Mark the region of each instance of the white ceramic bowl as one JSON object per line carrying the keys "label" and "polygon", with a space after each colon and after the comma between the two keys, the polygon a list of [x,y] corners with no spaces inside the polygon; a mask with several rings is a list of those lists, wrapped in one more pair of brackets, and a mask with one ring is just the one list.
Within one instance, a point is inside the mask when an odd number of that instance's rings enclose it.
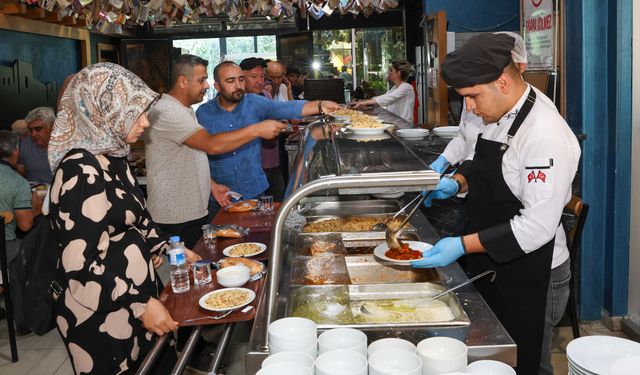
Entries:
{"label": "white ceramic bowl", "polygon": [[361,331],[351,328],[338,328],[326,331],[319,336],[318,339],[319,353],[322,354],[334,350],[350,350],[355,351],[363,355],[367,356],[367,336]]}
{"label": "white ceramic bowl", "polygon": [[415,354],[416,352],[416,346],[412,343],[406,340],[398,338],[385,338],[383,339],[377,340],[370,344],[368,348],[368,356],[370,357],[378,351],[393,349],[402,350]]}
{"label": "white ceramic bowl", "polygon": [[316,345],[317,341],[317,326],[315,322],[305,318],[293,317],[289,317],[274,321],[269,325],[268,332],[268,342],[270,347],[274,346],[279,349],[289,351],[304,350]]}
{"label": "white ceramic bowl", "polygon": [[305,367],[311,371],[314,369],[315,358],[308,354],[304,352],[296,351],[285,351],[271,355],[264,360],[261,367],[264,368],[277,363],[292,363],[299,364]]}
{"label": "white ceramic bowl", "polygon": [[423,364],[423,375],[438,374],[450,372],[464,372],[467,364],[467,346],[459,340],[447,337],[432,337],[421,341],[417,346],[417,353],[422,360]]}
{"label": "white ceramic bowl", "polygon": [[315,363],[316,375],[367,375],[367,360],[364,355],[353,351],[345,350],[335,350],[324,353],[318,356]]}
{"label": "white ceramic bowl", "polygon": [[471,363],[467,368],[467,374],[498,375],[516,375],[516,371],[508,365],[502,362],[491,360],[482,360]]}
{"label": "white ceramic bowl", "polygon": [[309,369],[302,365],[293,363],[277,363],[264,367],[257,372],[256,375],[281,375],[285,374],[290,375],[313,375],[313,371]]}
{"label": "white ceramic bowl", "polygon": [[302,348],[294,350],[284,349],[272,344],[269,344],[269,351],[271,355],[272,355],[285,352],[302,352],[307,354],[315,359],[318,355],[318,351],[316,342],[314,344],[306,348]]}
{"label": "white ceramic bowl", "polygon": [[388,349],[386,350],[379,350],[369,357],[369,375],[382,375],[393,374],[414,375],[418,375],[422,374],[422,361],[418,355],[404,350],[396,349]]}
{"label": "white ceramic bowl", "polygon": [[237,266],[232,266],[220,269],[216,273],[217,282],[224,287],[239,287],[245,284],[249,280],[250,276],[250,269],[242,264]]}

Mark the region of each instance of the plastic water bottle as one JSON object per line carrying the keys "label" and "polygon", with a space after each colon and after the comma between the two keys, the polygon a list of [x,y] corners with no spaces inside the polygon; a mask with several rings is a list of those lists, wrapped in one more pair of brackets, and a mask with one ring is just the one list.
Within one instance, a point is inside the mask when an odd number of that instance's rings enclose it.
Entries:
{"label": "plastic water bottle", "polygon": [[189,270],[185,254],[184,248],[179,236],[172,236],[170,239],[170,248],[168,252],[169,256],[171,285],[174,293],[182,293],[187,291],[190,289],[189,276]]}

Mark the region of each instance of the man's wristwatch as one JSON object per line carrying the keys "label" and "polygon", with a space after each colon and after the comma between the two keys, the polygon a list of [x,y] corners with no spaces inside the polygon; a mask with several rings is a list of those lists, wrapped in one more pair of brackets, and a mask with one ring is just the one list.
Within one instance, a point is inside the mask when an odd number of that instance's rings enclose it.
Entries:
{"label": "man's wristwatch", "polygon": [[319,100],[318,103],[318,110],[319,114],[324,115],[324,112],[322,106],[322,100]]}

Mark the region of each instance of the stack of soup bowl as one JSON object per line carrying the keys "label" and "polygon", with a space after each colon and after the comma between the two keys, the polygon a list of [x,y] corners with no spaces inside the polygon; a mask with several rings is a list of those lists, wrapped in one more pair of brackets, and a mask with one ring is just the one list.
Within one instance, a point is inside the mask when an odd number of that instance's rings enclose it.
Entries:
{"label": "stack of soup bowl", "polygon": [[350,328],[338,328],[326,331],[319,336],[318,340],[319,352],[320,354],[316,360],[316,375],[334,375],[338,374],[349,375],[367,375],[367,336],[362,332],[358,330]]}
{"label": "stack of soup bowl", "polygon": [[385,338],[374,342],[368,347],[369,361],[369,375],[376,375],[399,374],[416,375],[422,375],[422,360],[416,353],[416,346],[409,341],[397,338]]}
{"label": "stack of soup bowl", "polygon": [[268,339],[270,354],[274,354],[282,352],[293,351],[303,352],[308,354],[314,358],[317,356],[317,326],[315,322],[309,319],[294,317],[290,317],[277,320],[270,324],[268,330]]}
{"label": "stack of soup bowl", "polygon": [[433,337],[422,340],[417,346],[417,354],[422,360],[422,375],[436,375],[460,372],[465,373],[467,366],[467,346],[459,340],[447,337]]}

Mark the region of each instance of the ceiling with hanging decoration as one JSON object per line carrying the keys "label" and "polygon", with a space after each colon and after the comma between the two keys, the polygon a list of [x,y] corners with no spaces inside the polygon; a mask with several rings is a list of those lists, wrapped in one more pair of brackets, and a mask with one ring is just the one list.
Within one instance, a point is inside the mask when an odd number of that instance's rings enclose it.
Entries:
{"label": "ceiling with hanging decoration", "polygon": [[238,23],[259,17],[275,21],[294,18],[298,13],[301,18],[311,17],[316,20],[338,14],[343,16],[350,15],[355,17],[361,14],[366,17],[398,7],[398,0],[145,0],[4,0],[0,5],[0,13],[27,17],[70,26],[87,27],[103,33],[122,34],[123,30],[133,30],[140,26],[149,26],[153,28],[167,28],[187,24],[198,24],[203,19],[214,17],[227,19],[233,23]]}

